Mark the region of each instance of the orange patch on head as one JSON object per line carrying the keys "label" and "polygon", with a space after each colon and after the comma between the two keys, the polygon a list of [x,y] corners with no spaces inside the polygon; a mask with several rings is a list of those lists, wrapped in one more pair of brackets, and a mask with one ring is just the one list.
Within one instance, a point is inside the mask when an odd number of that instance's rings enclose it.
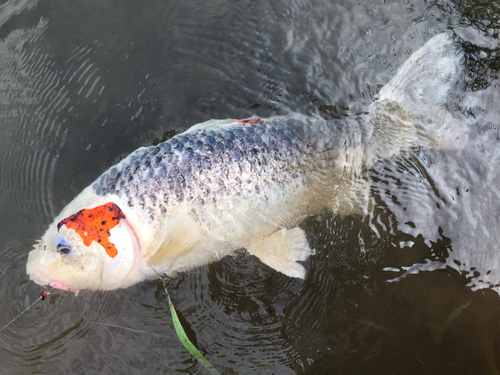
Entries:
{"label": "orange patch on head", "polygon": [[98,242],[105,250],[108,255],[112,258],[116,256],[118,252],[114,244],[109,241],[110,230],[116,226],[125,216],[119,207],[113,203],[108,203],[91,209],[83,209],[72,215],[60,221],[57,225],[58,231],[63,224],[69,229],[74,229],[81,237],[85,246],[89,246],[94,241]]}

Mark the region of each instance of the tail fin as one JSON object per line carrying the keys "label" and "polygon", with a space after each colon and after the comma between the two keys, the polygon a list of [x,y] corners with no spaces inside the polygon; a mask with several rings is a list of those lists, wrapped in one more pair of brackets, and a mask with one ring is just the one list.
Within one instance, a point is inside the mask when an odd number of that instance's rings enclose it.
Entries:
{"label": "tail fin", "polygon": [[[375,119],[375,132],[381,132],[383,137],[392,136],[402,137],[407,147],[418,145],[445,148],[459,148],[463,146],[467,139],[466,125],[456,121],[450,110],[449,99],[453,89],[457,87],[462,69],[463,52],[460,46],[453,42],[453,38],[444,33],[434,37],[418,50],[405,62],[391,81],[382,88],[379,94],[380,98],[370,105],[369,110],[370,115]],[[381,129],[378,127],[392,127],[396,129]],[[398,121],[394,122],[394,115]],[[387,122],[388,117],[392,120]]]}

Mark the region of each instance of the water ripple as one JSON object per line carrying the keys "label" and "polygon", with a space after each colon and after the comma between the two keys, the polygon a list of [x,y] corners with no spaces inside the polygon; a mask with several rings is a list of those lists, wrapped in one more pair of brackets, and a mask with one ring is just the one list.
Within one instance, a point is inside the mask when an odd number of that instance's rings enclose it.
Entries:
{"label": "water ripple", "polygon": [[[4,303],[0,307],[0,324],[5,324],[39,298],[42,288],[28,281],[25,273],[26,253],[62,205],[115,160],[174,126],[178,131],[204,119],[270,115],[292,111],[339,119],[364,110],[407,57],[434,34],[470,21],[487,36],[498,37],[497,5],[491,2],[478,8],[474,2],[386,2],[312,1],[270,2],[148,2],[143,4],[99,2],[100,10],[91,2],[54,3],[25,0],[9,0],[0,5],[0,67],[0,211],[4,214],[0,269]],[[498,298],[496,294],[482,305],[477,302],[490,293],[467,288],[498,287],[499,182],[497,42],[480,47],[468,46],[466,92],[457,91],[451,99],[455,116],[467,116],[471,142],[464,151],[413,150],[378,164],[361,177],[359,203],[362,212],[347,216],[325,212],[301,224],[317,254],[304,263],[308,270],[306,281],[289,279],[245,254],[187,272],[168,283],[169,293],[189,336],[221,373],[290,373],[317,372],[361,373],[390,368],[399,373],[422,364],[416,356],[431,350],[425,361],[436,357],[433,369],[480,358],[490,347],[474,344],[477,333],[485,345],[496,342],[498,326],[489,316],[498,316]],[[76,298],[73,294],[54,291],[6,328],[0,337],[2,371],[9,373],[74,373],[203,372],[199,364],[186,352],[175,334],[167,302],[158,291],[158,282],[146,282],[127,289],[107,293],[83,292]],[[470,315],[471,333],[460,337],[449,330],[449,336],[467,342],[450,356],[448,349],[457,345],[432,329],[455,307],[465,305],[474,296],[474,300],[461,316]],[[485,332],[476,328],[487,321]]]}
{"label": "water ripple", "polygon": [[92,47],[82,47],[74,50],[74,55],[68,61],[69,65],[65,71],[54,69],[50,55],[41,52],[40,47],[31,48],[27,46],[42,35],[47,27],[47,22],[42,19],[38,25],[31,29],[21,29],[11,33],[0,43],[2,71],[0,78],[6,82],[5,89],[0,94],[0,103],[4,103],[3,119],[11,127],[7,135],[9,140],[2,149],[2,185],[13,199],[3,201],[4,208],[16,204],[26,209],[25,218],[33,217],[40,222],[39,212],[45,217],[44,222],[51,220],[55,215],[54,201],[52,195],[54,174],[61,147],[64,145],[67,133],[66,124],[71,109],[67,109],[73,99],[68,90],[68,84],[77,85],[77,96],[84,94],[85,100],[93,100],[102,90],[101,77],[97,74],[99,69],[91,59],[96,50]]}

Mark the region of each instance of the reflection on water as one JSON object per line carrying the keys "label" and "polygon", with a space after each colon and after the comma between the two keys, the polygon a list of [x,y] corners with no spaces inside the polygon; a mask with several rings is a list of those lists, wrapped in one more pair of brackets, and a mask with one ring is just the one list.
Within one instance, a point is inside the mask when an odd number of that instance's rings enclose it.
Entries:
{"label": "reflection on water", "polygon": [[[465,51],[463,85],[450,93],[449,110],[456,119],[468,123],[468,144],[460,150],[415,149],[377,163],[361,177],[370,182],[369,210],[363,215],[335,215],[326,210],[301,224],[317,254],[305,264],[309,274],[304,282],[278,274],[244,252],[181,275],[167,285],[189,337],[222,373],[478,373],[493,374],[499,371],[500,248],[497,242],[500,232],[499,121],[498,96],[500,8],[496,2],[462,1],[380,1],[372,2],[330,1],[255,2],[247,1],[188,2],[98,0],[69,2],[6,0],[0,7],[0,270],[1,288],[0,327],[8,322],[40,296],[41,289],[26,278],[25,267],[28,252],[57,212],[103,171],[136,148],[150,143],[172,129],[180,133],[191,125],[212,118],[267,117],[292,111],[343,119],[365,111],[383,85],[391,79],[403,62],[432,36],[451,28],[462,38]],[[79,297],[56,291],[0,333],[1,373],[63,372],[110,373],[154,372],[166,373],[202,371],[178,341],[170,320],[168,305],[153,281],[115,292],[82,292]]]}

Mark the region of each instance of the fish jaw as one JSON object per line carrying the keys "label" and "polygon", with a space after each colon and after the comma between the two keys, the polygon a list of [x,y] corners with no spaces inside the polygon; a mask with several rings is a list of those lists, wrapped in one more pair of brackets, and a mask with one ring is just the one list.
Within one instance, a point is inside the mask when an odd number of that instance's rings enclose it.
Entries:
{"label": "fish jaw", "polygon": [[43,250],[43,247],[39,246],[33,250],[29,253],[26,271],[31,280],[37,284],[43,286],[48,285],[55,281],[50,277],[51,273],[54,273],[52,269],[57,262],[60,261],[60,256],[56,253]]}
{"label": "fish jaw", "polygon": [[[102,269],[95,243],[86,250],[86,253],[78,258],[75,263],[69,261],[61,254],[50,247],[51,242],[47,242],[46,237],[53,237],[46,234],[35,248],[29,253],[26,271],[31,280],[42,286],[50,286],[57,289],[64,290],[95,289],[100,289]],[[75,248],[72,252],[76,252]]]}

